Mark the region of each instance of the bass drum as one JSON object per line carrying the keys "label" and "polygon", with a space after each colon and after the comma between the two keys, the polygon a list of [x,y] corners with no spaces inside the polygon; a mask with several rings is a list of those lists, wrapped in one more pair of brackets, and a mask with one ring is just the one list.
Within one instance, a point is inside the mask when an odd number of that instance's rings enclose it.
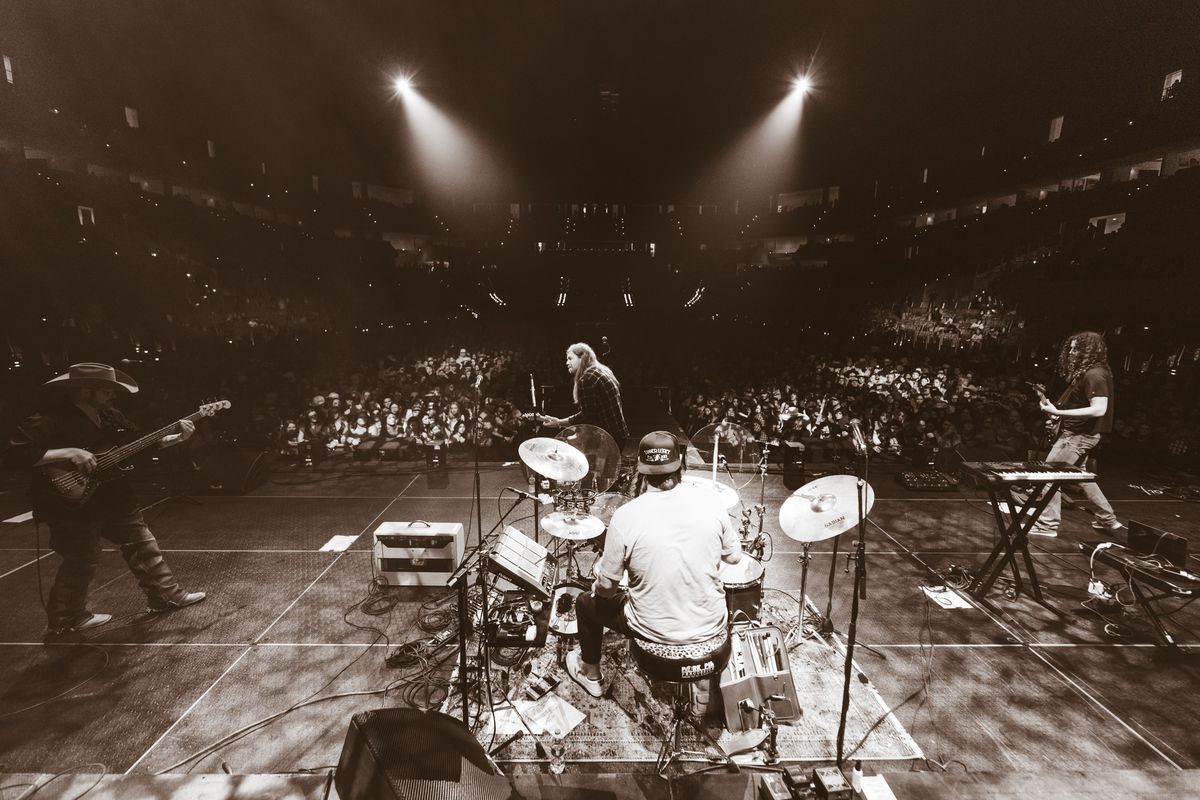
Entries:
{"label": "bass drum", "polygon": [[747,554],[743,553],[742,559],[736,564],[732,565],[722,562],[719,569],[719,575],[724,586],[727,606],[731,622],[735,621],[734,617],[739,612],[751,620],[758,620],[761,609],[765,568],[761,562]]}

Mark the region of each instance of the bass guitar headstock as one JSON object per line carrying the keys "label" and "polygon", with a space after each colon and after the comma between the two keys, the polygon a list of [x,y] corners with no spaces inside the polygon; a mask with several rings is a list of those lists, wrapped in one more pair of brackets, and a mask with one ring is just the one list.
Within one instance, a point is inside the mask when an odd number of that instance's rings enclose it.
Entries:
{"label": "bass guitar headstock", "polygon": [[198,408],[198,412],[201,416],[208,417],[214,416],[219,411],[231,408],[231,402],[225,399],[215,400],[215,401],[203,404]]}

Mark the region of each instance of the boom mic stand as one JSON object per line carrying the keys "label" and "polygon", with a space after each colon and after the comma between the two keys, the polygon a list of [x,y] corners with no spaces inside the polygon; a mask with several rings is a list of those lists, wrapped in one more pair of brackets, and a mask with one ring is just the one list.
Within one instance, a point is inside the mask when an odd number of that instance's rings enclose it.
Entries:
{"label": "boom mic stand", "polygon": [[508,517],[524,499],[519,496],[485,536],[480,529],[480,541],[466,554],[445,585],[458,589],[459,656],[458,661],[458,687],[462,704],[462,719],[465,725],[470,725],[467,643],[471,630],[469,600],[469,577],[473,569],[478,569],[478,584],[481,590],[481,614],[485,624],[488,616],[486,578],[488,570],[488,554],[493,543],[494,535]]}

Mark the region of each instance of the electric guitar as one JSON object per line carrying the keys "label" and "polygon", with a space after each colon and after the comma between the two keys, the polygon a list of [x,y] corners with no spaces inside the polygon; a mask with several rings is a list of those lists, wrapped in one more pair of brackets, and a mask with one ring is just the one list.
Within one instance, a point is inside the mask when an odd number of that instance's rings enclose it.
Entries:
{"label": "electric guitar", "polygon": [[[1055,416],[1051,416],[1043,422],[1043,434],[1046,446],[1052,445],[1054,441],[1058,438],[1062,430],[1062,421],[1061,417]],[[1040,402],[1050,400],[1047,396],[1045,386],[1039,383],[1027,382],[1030,387],[1036,394]]]}
{"label": "electric guitar", "polygon": [[[96,468],[92,473],[87,474],[74,467],[65,467],[57,465],[48,465],[41,468],[56,494],[64,500],[79,505],[85,504],[100,484],[118,477],[116,467],[127,459],[158,442],[164,437],[178,431],[180,421],[177,420],[128,444],[111,448],[99,454],[95,454]],[[213,416],[217,411],[231,408],[229,400],[221,400],[199,406],[196,412],[184,418],[193,422],[202,417]]]}

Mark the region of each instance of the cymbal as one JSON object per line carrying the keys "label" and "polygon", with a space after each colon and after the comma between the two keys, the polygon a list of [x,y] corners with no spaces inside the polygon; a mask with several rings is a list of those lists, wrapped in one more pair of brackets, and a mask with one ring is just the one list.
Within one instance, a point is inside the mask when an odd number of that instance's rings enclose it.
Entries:
{"label": "cymbal", "polygon": [[571,512],[555,512],[543,518],[541,524],[548,533],[556,538],[573,541],[582,541],[595,538],[604,532],[606,526],[602,520],[592,515],[582,515]]}
{"label": "cymbal", "polygon": [[590,510],[593,515],[599,518],[607,525],[611,523],[612,517],[617,509],[631,500],[629,496],[613,492],[605,492],[596,496]]}
{"label": "cymbal", "polygon": [[557,481],[578,481],[588,473],[587,459],[580,451],[571,445],[553,438],[543,437],[535,437],[520,443],[518,451],[521,461],[533,471],[547,478]]}
{"label": "cymbal", "polygon": [[581,480],[583,485],[592,487],[598,492],[605,492],[612,487],[619,476],[621,461],[621,453],[614,438],[602,428],[592,425],[581,424],[565,427],[555,438],[576,448],[586,457],[589,468],[587,473]]}
{"label": "cymbal", "polygon": [[699,488],[704,491],[714,494],[726,509],[736,506],[740,502],[735,488],[719,482],[715,483],[709,476],[697,474],[688,474],[683,477],[681,482]]}
{"label": "cymbal", "polygon": [[[814,543],[834,537],[858,524],[857,477],[850,475],[829,475],[810,482],[793,493],[781,506],[779,515],[780,525],[784,533],[792,540],[807,543]],[[870,512],[875,499],[873,488],[865,484],[864,514]]]}

